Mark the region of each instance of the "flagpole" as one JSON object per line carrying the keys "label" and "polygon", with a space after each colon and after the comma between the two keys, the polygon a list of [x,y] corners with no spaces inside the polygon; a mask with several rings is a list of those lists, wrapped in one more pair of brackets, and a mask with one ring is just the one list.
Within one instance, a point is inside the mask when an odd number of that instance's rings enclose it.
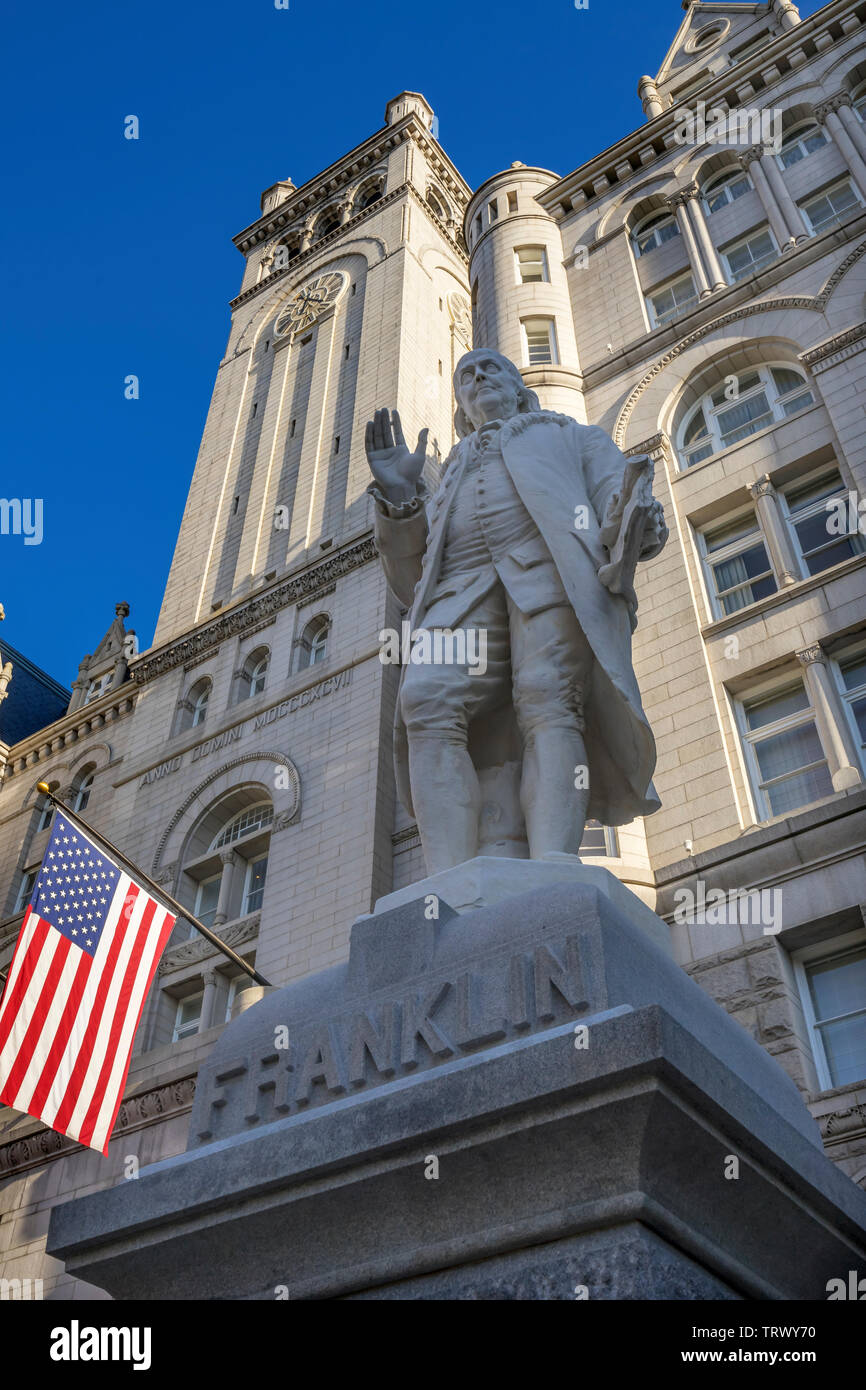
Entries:
{"label": "flagpole", "polygon": [[206,939],[260,986],[270,987],[270,983],[213,932],[190,913],[188,909],[160,886],[110,842],[56,796],[45,781],[36,785],[39,792],[50,799],[52,803],[104,847],[108,853],[120,861],[132,876],[143,881],[155,897],[159,898],[179,916],[186,920]]}

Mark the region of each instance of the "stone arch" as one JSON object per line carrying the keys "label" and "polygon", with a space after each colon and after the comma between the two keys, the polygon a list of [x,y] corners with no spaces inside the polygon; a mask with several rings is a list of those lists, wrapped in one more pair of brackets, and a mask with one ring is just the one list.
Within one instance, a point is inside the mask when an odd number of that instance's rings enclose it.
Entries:
{"label": "stone arch", "polygon": [[[636,206],[646,199],[656,196],[663,197],[666,191],[672,194],[677,186],[669,171],[664,171],[634,187],[613,203],[605,210],[596,222],[592,240],[598,241],[616,230],[620,230],[630,222]],[[587,241],[585,236],[581,242]]]}
{"label": "stone arch", "polygon": [[[618,447],[639,442],[658,431],[658,421],[668,407],[671,394],[683,384],[707,357],[707,340],[719,335],[713,345],[713,355],[720,355],[728,346],[733,352],[748,334],[749,340],[791,341],[790,310],[802,310],[815,313],[815,332],[803,335],[797,345],[800,352],[811,345],[823,325],[817,317],[824,307],[820,299],[809,296],[787,296],[770,301],[746,305],[704,325],[673,346],[652,365],[629,394],[621,407],[612,432]],[[751,328],[748,322],[756,317],[759,321]]]}
{"label": "stone arch", "polygon": [[304,253],[302,264],[292,266],[290,279],[288,271],[274,280],[273,290],[269,287],[267,299],[260,303],[251,314],[239,337],[233,355],[255,349],[262,334],[287,301],[308,280],[326,272],[332,264],[335,270],[343,270],[348,277],[351,273],[338,263],[347,256],[358,256],[366,262],[365,271],[386,258],[388,252],[386,242],[378,236],[357,237],[322,249],[324,253],[321,257]]}
{"label": "stone arch", "polygon": [[[200,782],[177,809],[161,837],[152,861],[151,875],[158,875],[168,846],[180,853],[180,847],[192,825],[215,801],[241,784],[228,778],[236,769],[251,764],[259,764],[255,771],[261,775],[245,777],[244,783],[262,785],[273,802],[274,809],[273,829],[277,831],[296,821],[300,815],[301,793],[301,780],[297,767],[286,754],[279,752],[257,751],[241,755],[219,766]],[[275,765],[284,768],[287,774],[288,788],[275,789],[273,771]],[[209,793],[205,802],[201,799],[205,792]],[[189,821],[184,832],[182,828],[185,821]]]}

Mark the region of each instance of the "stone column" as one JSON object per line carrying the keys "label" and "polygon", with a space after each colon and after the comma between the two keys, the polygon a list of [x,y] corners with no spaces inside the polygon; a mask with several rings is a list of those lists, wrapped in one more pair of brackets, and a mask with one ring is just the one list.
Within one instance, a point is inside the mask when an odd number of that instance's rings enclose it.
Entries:
{"label": "stone column", "polygon": [[772,8],[779,18],[783,30],[788,30],[800,24],[802,19],[796,6],[791,0],[773,0]]}
{"label": "stone column", "polygon": [[686,204],[692,195],[688,190],[679,190],[665,200],[666,204],[673,212],[685,244],[696,287],[700,298],[704,298],[712,293],[703,264],[694,231],[686,210]]}
{"label": "stone column", "polygon": [[809,239],[809,232],[803,215],[789,192],[773,152],[761,146],[760,167],[764,170],[771,190],[788,230],[790,239],[795,243]]}
{"label": "stone column", "polygon": [[312,223],[307,223],[304,227],[301,234],[301,239],[299,249],[299,254],[306,252],[310,247],[312,243],[313,227]]}
{"label": "stone column", "polygon": [[222,863],[221,878],[216,911],[213,924],[215,928],[223,924],[228,920],[230,909],[232,884],[234,872],[239,863],[238,857],[232,849],[225,848],[218,851]]}
{"label": "stone column", "polygon": [[352,215],[352,205],[350,200],[346,199],[339,204],[340,221],[340,225],[345,225],[350,219]]}
{"label": "stone column", "polygon": [[717,252],[710,236],[703,210],[699,186],[692,184],[684,192],[688,193],[688,201],[684,204],[686,215],[690,217],[704,263],[711,292],[726,287],[727,284]]}
{"label": "stone column", "polygon": [[769,477],[766,473],[748,487],[755,502],[758,519],[766,541],[768,550],[780,587],[784,587],[799,582],[800,576],[796,555],[779,507],[778,495]]}
{"label": "stone column", "polygon": [[757,193],[766,213],[769,224],[782,251],[789,249],[795,244],[795,238],[789,229],[770,185],[766,169],[766,156],[762,146],[754,146],[739,156],[739,161],[745,170],[750,174]]}
{"label": "stone column", "polygon": [[[851,107],[851,97],[846,93],[841,93],[816,107],[815,112],[816,119],[825,127],[829,135],[839,150],[863,198],[866,199],[866,165],[854,143],[840,116],[840,109],[846,106]],[[851,108],[850,117],[857,124],[857,119]]]}
{"label": "stone column", "polygon": [[204,989],[199,1028],[201,1032],[213,1026],[215,1021],[213,1016],[218,986],[220,982],[218,973],[214,968],[203,973]]}
{"label": "stone column", "polygon": [[638,94],[648,120],[651,120],[663,113],[664,105],[659,90],[652,78],[644,76],[639,80]]}
{"label": "stone column", "polygon": [[827,667],[827,658],[821,646],[817,644],[795,654],[803,668],[805,684],[814,710],[819,736],[826,756],[834,790],[841,791],[861,784],[862,780],[857,749],[850,731],[842,701]]}
{"label": "stone column", "polygon": [[866,127],[858,118],[854,110],[851,97],[846,93],[838,97],[838,114],[844,127],[862,159],[866,161]]}

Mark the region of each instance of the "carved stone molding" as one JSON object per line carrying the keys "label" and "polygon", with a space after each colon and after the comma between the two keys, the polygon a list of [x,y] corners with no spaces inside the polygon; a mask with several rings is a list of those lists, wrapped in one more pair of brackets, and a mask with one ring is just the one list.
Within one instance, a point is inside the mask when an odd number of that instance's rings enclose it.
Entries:
{"label": "carved stone molding", "polygon": [[817,121],[823,125],[829,113],[837,113],[844,106],[853,107],[853,101],[851,95],[847,92],[839,92],[814,107],[814,114]]}
{"label": "carved stone molding", "polygon": [[333,583],[298,601],[296,606],[298,610],[317,604],[323,599],[336,591],[336,584]]}
{"label": "carved stone molding", "polygon": [[774,486],[768,474],[764,474],[748,486],[751,494],[754,499],[763,496],[772,495],[775,490]]}
{"label": "carved stone molding", "polygon": [[159,868],[162,855],[170,836],[182,818],[204,790],[225,773],[250,762],[271,762],[286,769],[290,783],[291,801],[289,809],[281,813],[296,817],[300,811],[300,778],[297,768],[285,753],[260,750],[247,753],[217,767],[190,792],[173,816],[161,837],[152,863],[151,874],[155,875]]}
{"label": "carved stone molding", "polygon": [[866,321],[839,334],[799,356],[799,360],[815,374],[825,371],[866,348]]}
{"label": "carved stone molding", "polygon": [[188,672],[207,661],[215,657],[221,649],[217,646],[216,648],[197,658],[184,664],[184,672]]}
{"label": "carved stone molding", "polygon": [[826,654],[820,644],[815,644],[795,653],[796,658],[800,664],[804,667],[816,664],[826,664]]}
{"label": "carved stone molding", "polygon": [[212,655],[222,642],[236,634],[245,634],[264,619],[296,603],[377,558],[377,552],[372,537],[368,537],[346,550],[336,553],[297,576],[286,580],[213,621],[192,634],[137,662],[132,673],[137,684],[142,685],[172,669],[204,654]]}
{"label": "carved stone molding", "polygon": [[823,1140],[836,1140],[851,1138],[866,1132],[866,1104],[857,1104],[817,1116]]}
{"label": "carved stone molding", "polygon": [[[192,1106],[196,1081],[194,1074],[129,1097],[122,1102],[113,1134],[128,1133],[144,1128],[157,1121],[188,1113]],[[48,1159],[62,1157],[83,1149],[77,1141],[49,1129],[42,1129],[23,1137],[0,1145],[0,1178],[40,1166]]]}
{"label": "carved stone molding", "polygon": [[[160,977],[167,975],[173,971],[219,955],[218,948],[201,935],[196,937],[164,953],[157,972]],[[257,936],[260,923],[260,913],[256,912],[236,922],[222,928],[218,933],[225,944],[234,949]]]}

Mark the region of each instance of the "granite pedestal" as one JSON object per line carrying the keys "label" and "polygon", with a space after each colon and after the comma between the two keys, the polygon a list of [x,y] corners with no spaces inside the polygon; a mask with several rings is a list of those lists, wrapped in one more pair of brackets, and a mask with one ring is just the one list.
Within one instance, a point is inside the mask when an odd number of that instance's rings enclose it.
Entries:
{"label": "granite pedestal", "polygon": [[75,1274],[123,1299],[372,1299],[825,1299],[828,1280],[866,1271],[866,1197],[823,1154],[816,1124],[783,1069],[678,967],[663,948],[660,919],[648,930],[646,905],[579,875],[457,915],[440,895],[426,893],[354,924],[348,963],[270,993],[228,1025],[200,1073],[187,1153],[143,1169],[138,1179],[55,1208],[48,1247]]}

